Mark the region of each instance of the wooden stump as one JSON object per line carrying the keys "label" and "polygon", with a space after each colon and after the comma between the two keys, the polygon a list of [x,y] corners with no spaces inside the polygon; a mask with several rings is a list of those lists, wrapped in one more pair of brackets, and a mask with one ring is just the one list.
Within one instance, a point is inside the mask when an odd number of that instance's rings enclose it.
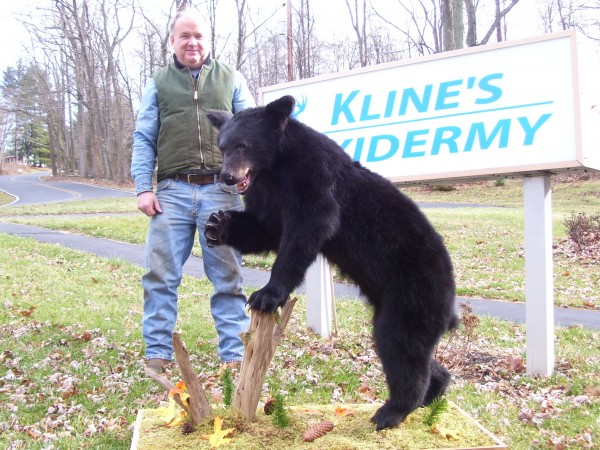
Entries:
{"label": "wooden stump", "polygon": [[[173,343],[176,359],[178,365],[187,390],[190,396],[187,401],[182,401],[178,393],[173,395],[174,400],[184,409],[190,418],[190,422],[194,425],[198,424],[201,420],[212,415],[212,411],[205,392],[201,385],[197,375],[192,368],[187,352],[180,338],[178,333],[173,333]],[[176,387],[169,380],[150,369],[145,368],[145,373],[169,392]]]}
{"label": "wooden stump", "polygon": [[189,395],[189,413],[191,418],[192,424],[197,424],[203,419],[212,415],[212,411],[207,399],[206,394],[196,374],[191,365],[188,354],[180,338],[178,333],[173,333],[173,345],[177,362],[179,367]]}
{"label": "wooden stump", "polygon": [[243,361],[241,367],[239,380],[236,387],[233,403],[233,408],[241,411],[246,421],[250,422],[254,420],[263,385],[266,372],[289,320],[292,310],[297,300],[295,298],[286,302],[279,317],[277,313],[266,313],[255,311],[251,311],[251,322],[249,331],[242,336],[245,349]]}

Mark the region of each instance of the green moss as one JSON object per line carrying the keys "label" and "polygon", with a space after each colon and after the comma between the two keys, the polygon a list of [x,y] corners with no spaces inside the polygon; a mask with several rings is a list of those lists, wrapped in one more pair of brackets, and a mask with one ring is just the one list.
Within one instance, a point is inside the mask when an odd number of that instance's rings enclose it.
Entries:
{"label": "green moss", "polygon": [[[263,448],[273,450],[296,450],[320,448],[331,450],[414,449],[492,447],[505,448],[499,445],[470,418],[450,402],[447,411],[441,415],[437,428],[443,433],[435,433],[432,428],[424,424],[424,419],[428,412],[425,407],[414,412],[397,428],[376,432],[370,418],[379,406],[371,403],[367,405],[347,404],[342,405],[344,409],[355,412],[353,415],[335,415],[335,405],[306,405],[289,407],[290,426],[284,429],[273,426],[271,418],[259,409],[256,422],[246,425],[241,418],[226,410],[215,410],[212,415],[224,418],[223,428],[236,428],[235,432],[228,437],[234,438],[225,448],[232,450],[253,450]],[[137,450],[192,449],[209,448],[208,441],[201,436],[212,434],[213,422],[211,418],[198,425],[195,432],[184,436],[179,427],[167,428],[157,415],[156,410],[144,410]],[[334,429],[313,443],[303,442],[302,435],[310,426],[325,420],[334,422]]]}

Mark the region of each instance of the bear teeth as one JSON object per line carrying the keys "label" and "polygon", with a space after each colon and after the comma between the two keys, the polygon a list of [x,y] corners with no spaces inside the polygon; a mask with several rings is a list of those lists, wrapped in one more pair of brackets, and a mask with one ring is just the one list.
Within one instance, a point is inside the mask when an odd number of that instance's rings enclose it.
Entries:
{"label": "bear teeth", "polygon": [[247,178],[241,182],[236,184],[236,188],[238,192],[238,193],[242,194],[243,193],[248,189],[249,183]]}

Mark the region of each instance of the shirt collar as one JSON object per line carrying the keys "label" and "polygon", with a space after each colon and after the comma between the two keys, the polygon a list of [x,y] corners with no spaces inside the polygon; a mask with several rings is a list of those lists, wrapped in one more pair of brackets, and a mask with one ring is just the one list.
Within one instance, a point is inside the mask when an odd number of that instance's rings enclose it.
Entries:
{"label": "shirt collar", "polygon": [[[175,65],[178,69],[183,69],[187,67],[180,62],[179,62],[175,54],[173,54],[173,61]],[[203,66],[208,66],[211,64],[212,60],[210,53],[209,53],[205,59],[203,63]]]}

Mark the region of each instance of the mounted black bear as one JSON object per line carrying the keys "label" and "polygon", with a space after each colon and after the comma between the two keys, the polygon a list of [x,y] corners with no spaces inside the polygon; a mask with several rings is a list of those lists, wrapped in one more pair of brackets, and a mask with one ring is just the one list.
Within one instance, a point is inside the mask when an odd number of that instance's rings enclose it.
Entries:
{"label": "mounted black bear", "polygon": [[290,117],[295,103],[293,96],[285,96],[265,106],[244,110],[232,116],[218,111],[210,111],[207,116],[219,130],[218,144],[225,158],[220,178],[230,185],[236,185],[240,193],[246,193],[245,212],[220,211],[211,216],[206,226],[205,235],[210,245],[231,245],[245,254],[277,251],[269,282],[248,298],[251,309],[271,312],[283,305],[291,292],[300,285],[310,264],[321,253],[356,282],[373,307],[373,331],[375,343],[389,387],[390,397],[372,418],[378,430],[395,426],[417,407],[425,405],[444,393],[450,380],[449,372],[431,357],[440,337],[459,322],[455,314],[455,288],[451,261],[441,238],[416,205],[385,179],[353,161],[333,140]]}

